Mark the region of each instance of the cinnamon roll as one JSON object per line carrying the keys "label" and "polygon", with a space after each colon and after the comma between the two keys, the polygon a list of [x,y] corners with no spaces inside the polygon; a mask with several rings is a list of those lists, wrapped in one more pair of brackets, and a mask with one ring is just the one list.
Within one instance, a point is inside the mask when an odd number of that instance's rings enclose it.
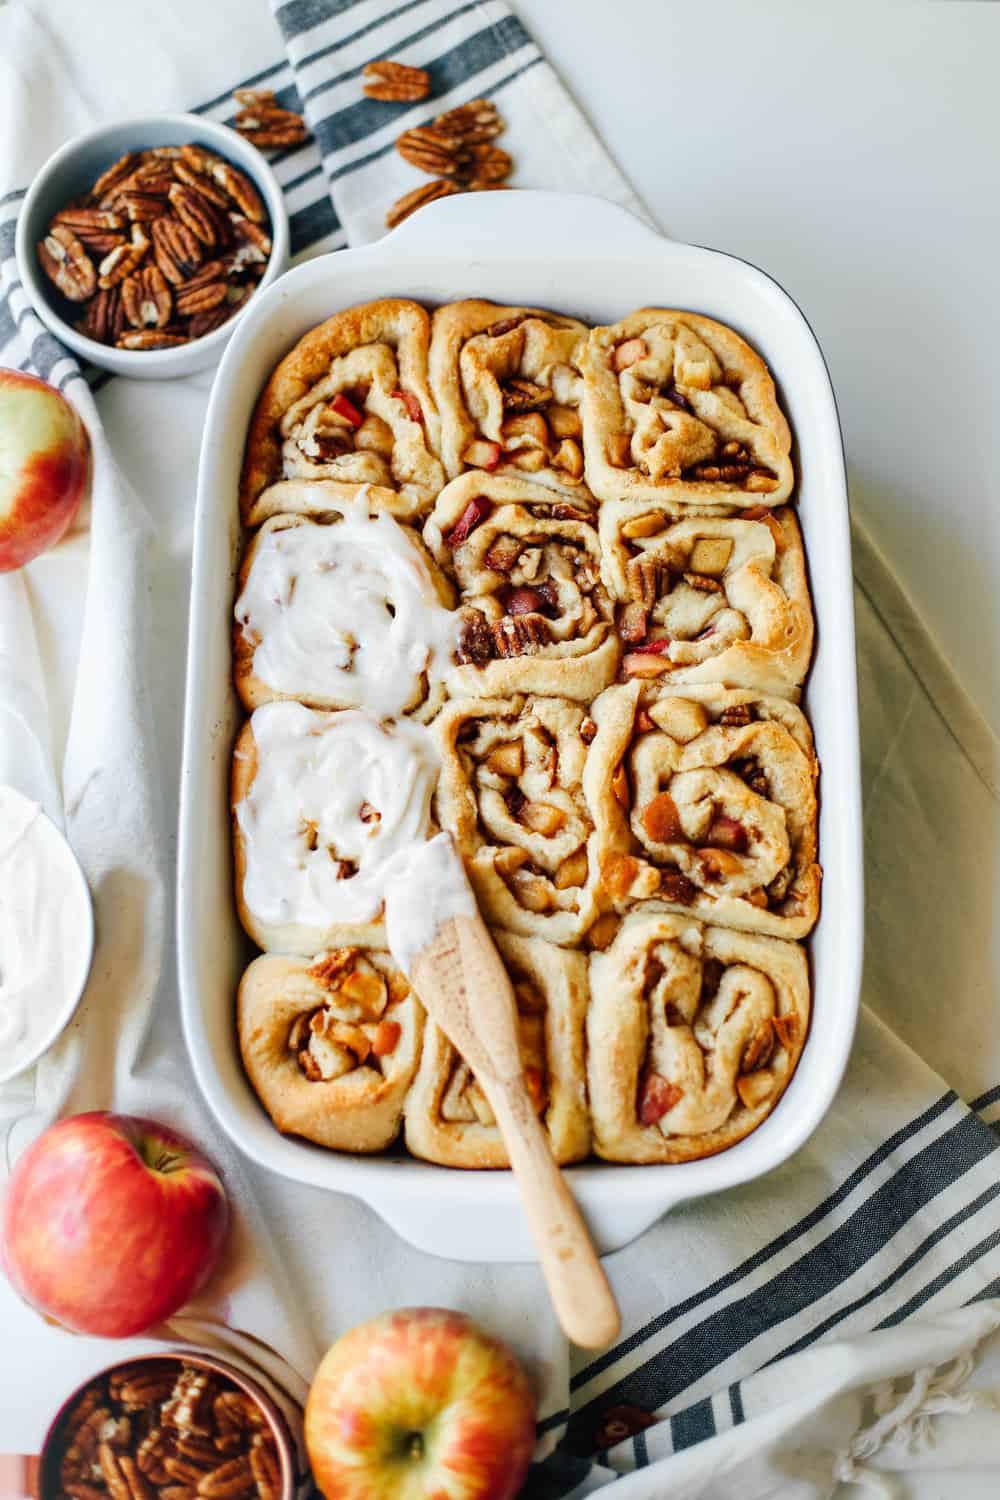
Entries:
{"label": "cinnamon roll", "polygon": [[268,955],[256,959],[245,972],[238,993],[238,1036],[244,1067],[256,1093],[278,1129],[332,1149],[369,1153],[387,1149],[399,1133],[406,1093],[416,1071],[424,1022],[423,1010],[386,952],[348,947],[319,954],[313,959]]}
{"label": "cinnamon roll", "polygon": [[592,724],[583,708],[564,699],[515,697],[510,699],[456,700],[446,705],[431,727],[443,761],[434,802],[436,817],[454,835],[485,919],[512,932],[544,937],[557,944],[572,944],[584,934],[598,913],[598,864],[593,822],[584,798],[582,781]]}
{"label": "cinnamon roll", "polygon": [[596,513],[589,504],[569,503],[554,493],[516,478],[470,472],[451,482],[442,492],[424,528],[424,538],[441,567],[455,576],[460,592],[462,623],[458,655],[461,665],[448,676],[449,691],[456,695],[502,696],[517,692],[531,692],[588,701],[614,679],[621,651],[613,627],[613,608],[601,579],[601,559]]}
{"label": "cinnamon roll", "polygon": [[[267,500],[267,488],[283,480],[326,480],[337,486],[337,495],[351,497],[360,485],[369,485],[372,503],[400,517],[416,517],[428,511],[445,478],[436,451],[440,421],[426,381],[430,319],[424,309],[411,301],[387,299],[344,310],[305,334],[276,368],[261,393],[250,425],[241,483],[241,511],[245,524],[255,525],[274,510]],[[279,500],[281,510],[298,510],[287,490]]]}
{"label": "cinnamon roll", "polygon": [[508,307],[471,299],[443,307],[434,312],[429,360],[431,387],[441,415],[441,452],[449,479],[471,468],[530,476],[534,482],[573,495],[583,492],[583,455],[581,441],[579,353],[587,337],[587,327],[573,318],[537,309]]}
{"label": "cinnamon roll", "polygon": [[[588,993],[586,957],[537,940],[494,930],[493,937],[514,985],[522,1062],[529,1092],[546,1131],[555,1159],[561,1163],[579,1160],[589,1152],[590,1131],[586,1099],[584,1032]],[[406,1146],[415,1155],[446,1166],[476,1168],[509,1167],[509,1159],[490,1107],[469,1067],[436,1025],[428,1020],[419,1068],[407,1100],[404,1117]]]}
{"label": "cinnamon roll", "polygon": [[804,951],[793,943],[710,926],[685,918],[659,913],[627,916],[611,948],[590,958],[591,1003],[587,1019],[589,1092],[595,1152],[602,1158],[624,1163],[670,1163],[691,1160],[725,1150],[757,1127],[774,1107],[792,1077],[806,1036],[810,1010],[808,968]]}
{"label": "cinnamon roll", "polygon": [[794,696],[808,671],[813,639],[813,623],[800,530],[791,508],[743,512],[740,517],[699,516],[676,521],[644,501],[607,502],[601,507],[600,526],[606,583],[619,605],[617,624],[625,649],[625,677],[669,679],[671,684],[714,683]]}
{"label": "cinnamon roll", "polygon": [[373,512],[363,498],[337,501],[326,524],[295,515],[272,516],[255,534],[244,558],[236,607],[233,648],[235,686],[248,710],[273,700],[294,699],[314,708],[364,707],[390,718],[405,712],[428,718],[443,700],[445,678],[455,665],[460,626],[452,589],[415,534],[385,513]]}
{"label": "cinnamon roll", "polygon": [[777,401],[773,380],[763,359],[730,327],[691,312],[649,308],[637,311],[613,326],[593,328],[580,358],[584,374],[583,409],[587,485],[601,501],[634,499],[658,504],[669,510],[691,505],[702,511],[776,505],[788,499],[793,488],[789,427]]}
{"label": "cinnamon roll", "polygon": [[324,714],[294,702],[271,702],[258,707],[237,738],[232,769],[236,898],[240,919],[251,938],[264,950],[303,954],[346,944],[384,946],[384,882],[392,856],[428,835],[436,762],[434,747],[426,728],[407,719],[388,724],[359,709]]}
{"label": "cinnamon roll", "polygon": [[584,768],[585,795],[596,827],[603,897],[619,912],[639,906],[690,914],[722,925],[789,938],[806,936],[818,916],[820,869],[816,862],[817,810],[815,787],[818,769],[808,723],[799,709],[785,699],[714,687],[693,687],[675,691],[663,684],[634,682],[606,689],[591,708],[597,731]]}

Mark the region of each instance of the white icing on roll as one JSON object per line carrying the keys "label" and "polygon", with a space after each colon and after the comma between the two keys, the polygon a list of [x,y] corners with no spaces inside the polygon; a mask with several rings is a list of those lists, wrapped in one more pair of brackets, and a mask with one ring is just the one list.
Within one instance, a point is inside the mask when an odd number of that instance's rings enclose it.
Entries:
{"label": "white icing on roll", "polygon": [[387,866],[395,854],[423,840],[428,832],[430,801],[437,774],[437,753],[425,728],[408,720],[386,725],[364,711],[318,712],[293,702],[275,702],[256,709],[251,721],[257,756],[256,773],[247,796],[235,807],[245,849],[244,903],[260,922],[327,926],[332,922],[362,923],[376,919],[383,909]]}
{"label": "white icing on roll", "polygon": [[398,968],[408,976],[418,955],[431,945],[441,925],[450,918],[475,916],[478,908],[451,834],[443,831],[429,841],[401,852],[394,862],[386,886],[386,928],[389,949]]}
{"label": "white icing on roll", "polygon": [[460,627],[459,616],[441,605],[430,571],[407,532],[389,514],[372,514],[363,505],[346,511],[343,520],[329,526],[309,523],[262,532],[235,614],[246,635],[257,642],[253,663],[254,673],[275,692],[365,707],[378,715],[395,716],[419,702],[424,695],[424,680],[439,681],[453,665]]}

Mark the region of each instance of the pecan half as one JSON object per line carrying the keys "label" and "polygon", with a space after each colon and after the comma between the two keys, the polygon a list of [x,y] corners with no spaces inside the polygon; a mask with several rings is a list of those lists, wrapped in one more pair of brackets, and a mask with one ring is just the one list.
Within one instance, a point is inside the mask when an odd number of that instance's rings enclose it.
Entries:
{"label": "pecan half", "polygon": [[[259,1500],[279,1500],[281,1489],[281,1472],[277,1454],[273,1444],[269,1439],[258,1437],[253,1442],[249,1455],[251,1469],[257,1488]],[[390,1026],[397,1023],[381,1023]]]}
{"label": "pecan half", "polygon": [[480,144],[491,140],[503,132],[504,122],[495,105],[490,100],[478,99],[456,107],[439,115],[433,122],[436,127],[459,136],[468,145]]}
{"label": "pecan half", "polygon": [[170,202],[178,217],[203,246],[213,248],[225,242],[229,235],[229,226],[215,206],[198,192],[180,183],[174,183],[168,195]]}
{"label": "pecan half", "polygon": [[202,260],[202,250],[199,241],[188,227],[172,216],[163,216],[152,223],[153,246],[156,263],[166,279],[174,285],[179,285],[192,275]]}
{"label": "pecan half", "polygon": [[483,143],[467,146],[468,163],[462,170],[470,182],[474,180],[478,188],[501,182],[509,176],[513,169],[513,160],[507,152],[495,145]]}
{"label": "pecan half", "polygon": [[233,1500],[244,1493],[255,1478],[249,1457],[243,1455],[226,1461],[213,1470],[201,1477],[197,1484],[197,1491],[203,1500]]}
{"label": "pecan half", "polygon": [[175,294],[175,304],[177,313],[181,318],[212,310],[226,300],[227,286],[224,280],[204,282],[197,286],[181,286]]}
{"label": "pecan half", "polygon": [[114,249],[98,265],[98,284],[101,289],[107,289],[120,283],[140,265],[150,245],[150,241],[141,224],[135,223],[132,227],[132,235],[130,241]]}
{"label": "pecan half", "polygon": [[176,1436],[167,1432],[162,1427],[154,1427],[139,1444],[135,1454],[136,1462],[141,1472],[154,1484],[158,1486],[170,1483],[171,1475],[165,1464],[167,1458],[176,1456]]}
{"label": "pecan half", "polygon": [[279,105],[272,90],[236,89],[233,96],[243,107],[236,115],[234,123],[236,130],[260,149],[274,149],[299,144],[308,137],[308,129],[301,115]]}
{"label": "pecan half", "polygon": [[442,178],[426,184],[422,184],[397,200],[385,214],[385,223],[387,228],[394,228],[420,208],[443,197],[458,193],[462,190],[455,182]]}
{"label": "pecan half", "polygon": [[92,232],[118,231],[124,227],[124,220],[120,215],[109,210],[91,209],[77,209],[67,208],[56,213],[52,220],[52,224],[63,224],[79,236],[81,231]]}
{"label": "pecan half", "polygon": [[122,156],[97,178],[91,190],[91,197],[98,201],[100,207],[104,207],[103,200],[122,183],[131,176],[133,171],[140,161],[140,153],[130,151]]}
{"label": "pecan half", "polygon": [[121,296],[125,314],[133,328],[162,328],[169,322],[172,309],[172,298],[169,286],[157,265],[144,267],[126,278],[121,285]]}
{"label": "pecan half", "polygon": [[162,196],[136,191],[122,191],[115,200],[116,204],[127,217],[130,222],[150,223],[163,213],[165,206]]}
{"label": "pecan half", "polygon": [[516,412],[538,411],[552,400],[552,391],[529,380],[518,378],[511,378],[501,389],[502,403],[505,410]]}
{"label": "pecan half", "polygon": [[750,723],[752,718],[750,706],[744,703],[726,707],[720,715],[719,722],[723,725],[730,727],[741,727]]}
{"label": "pecan half", "polygon": [[700,592],[709,593],[723,593],[723,584],[717,578],[691,571],[684,571],[683,576],[684,581],[692,588]]}
{"label": "pecan half", "polygon": [[455,177],[460,175],[470,162],[469,148],[465,147],[461,137],[434,126],[417,126],[403,133],[396,141],[396,149],[402,158],[420,170],[436,177]]}
{"label": "pecan half", "polygon": [[76,326],[83,335],[101,343],[113,345],[123,332],[126,320],[120,287],[100,290],[87,302],[82,319]]}
{"label": "pecan half", "polygon": [[430,76],[426,70],[386,59],[369,62],[363,69],[364,83],[363,92],[367,97],[384,101],[415,102],[427,97],[430,89]]}
{"label": "pecan half", "polygon": [[154,350],[176,347],[189,342],[189,336],[185,334],[173,334],[164,330],[150,329],[142,329],[124,333],[118,338],[116,346],[123,349],[137,351]]}
{"label": "pecan half", "polygon": [[550,630],[544,619],[535,613],[515,616],[505,616],[492,623],[491,629],[497,656],[504,658],[535,654],[550,641]]}
{"label": "pecan half", "polygon": [[108,1443],[102,1443],[98,1451],[100,1466],[111,1500],[155,1500],[154,1491],[130,1454],[119,1454]]}
{"label": "pecan half", "polygon": [[97,277],[92,263],[79,239],[67,225],[53,223],[43,240],[36,245],[36,253],[43,270],[67,299],[76,302],[86,301],[97,289]]}

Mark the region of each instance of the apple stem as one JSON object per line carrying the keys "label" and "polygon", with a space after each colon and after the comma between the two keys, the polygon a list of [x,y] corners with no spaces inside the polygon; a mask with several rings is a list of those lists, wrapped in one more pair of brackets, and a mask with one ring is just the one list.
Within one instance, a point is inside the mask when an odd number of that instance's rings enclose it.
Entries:
{"label": "apple stem", "polygon": [[409,1458],[418,1459],[424,1457],[425,1447],[424,1441],[422,1433],[415,1432],[410,1435],[408,1447]]}

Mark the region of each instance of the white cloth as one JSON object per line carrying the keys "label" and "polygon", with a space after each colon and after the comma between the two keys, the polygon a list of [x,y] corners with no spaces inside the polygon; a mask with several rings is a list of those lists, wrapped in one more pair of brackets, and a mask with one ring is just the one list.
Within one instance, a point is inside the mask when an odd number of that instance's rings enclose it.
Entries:
{"label": "white cloth", "polygon": [[[996,1142],[986,1122],[1000,1113],[1000,1060],[982,981],[996,797],[996,746],[863,534],[855,533],[868,861],[867,1003],[847,1080],[828,1118],[804,1151],[765,1181],[679,1211],[608,1262],[626,1323],[622,1341],[604,1357],[570,1356],[556,1331],[534,1268],[456,1266],[414,1253],[359,1203],[283,1182],[251,1168],[214,1128],[192,1082],[180,1038],[170,937],[181,697],[194,469],[209,376],[159,385],[113,380],[98,390],[99,416],[150,520],[110,462],[86,393],[11,287],[8,251],[18,190],[61,139],[95,120],[142,109],[200,106],[216,119],[230,117],[233,84],[257,81],[295,103],[292,72],[263,6],[104,0],[101,27],[81,28],[76,0],[0,8],[0,363],[31,358],[81,405],[99,455],[92,524],[10,584],[25,590],[36,629],[53,743],[61,760],[69,830],[95,891],[100,938],[93,983],[73,1029],[34,1075],[0,1091],[9,1160],[57,1112],[106,1104],[165,1117],[193,1133],[221,1163],[240,1214],[230,1264],[177,1333],[226,1338],[225,1325],[254,1335],[285,1357],[278,1376],[298,1394],[326,1342],[384,1306],[434,1302],[461,1307],[510,1340],[535,1374],[543,1420],[538,1469],[525,1494],[587,1493],[623,1473],[622,1494],[660,1496],[683,1478],[692,1496],[729,1493],[706,1476],[795,1442],[826,1455],[811,1488],[757,1488],[787,1500],[827,1495],[858,1431],[872,1424],[860,1400],[841,1409],[841,1392],[951,1359],[985,1331],[993,1303],[959,1314],[944,1335],[938,1315],[998,1291],[990,1257],[1000,1238]],[[406,124],[495,87],[523,184],[590,188],[634,207],[633,195],[503,6],[343,4],[293,0],[278,9],[323,157],[313,145],[278,157],[299,254],[377,234],[386,204],[416,181],[358,107],[356,71],[369,56],[428,62],[445,87],[441,102],[402,112]],[[56,1402],[107,1350],[42,1328],[0,1299],[0,1323],[17,1329],[30,1358],[0,1375],[0,1449],[37,1441]],[[657,1412],[657,1426],[593,1455],[608,1406]],[[22,677],[29,642],[0,640]],[[1000,1467],[1000,1441],[986,1434],[976,1457]],[[835,1442],[822,1424],[836,1405]]]}

